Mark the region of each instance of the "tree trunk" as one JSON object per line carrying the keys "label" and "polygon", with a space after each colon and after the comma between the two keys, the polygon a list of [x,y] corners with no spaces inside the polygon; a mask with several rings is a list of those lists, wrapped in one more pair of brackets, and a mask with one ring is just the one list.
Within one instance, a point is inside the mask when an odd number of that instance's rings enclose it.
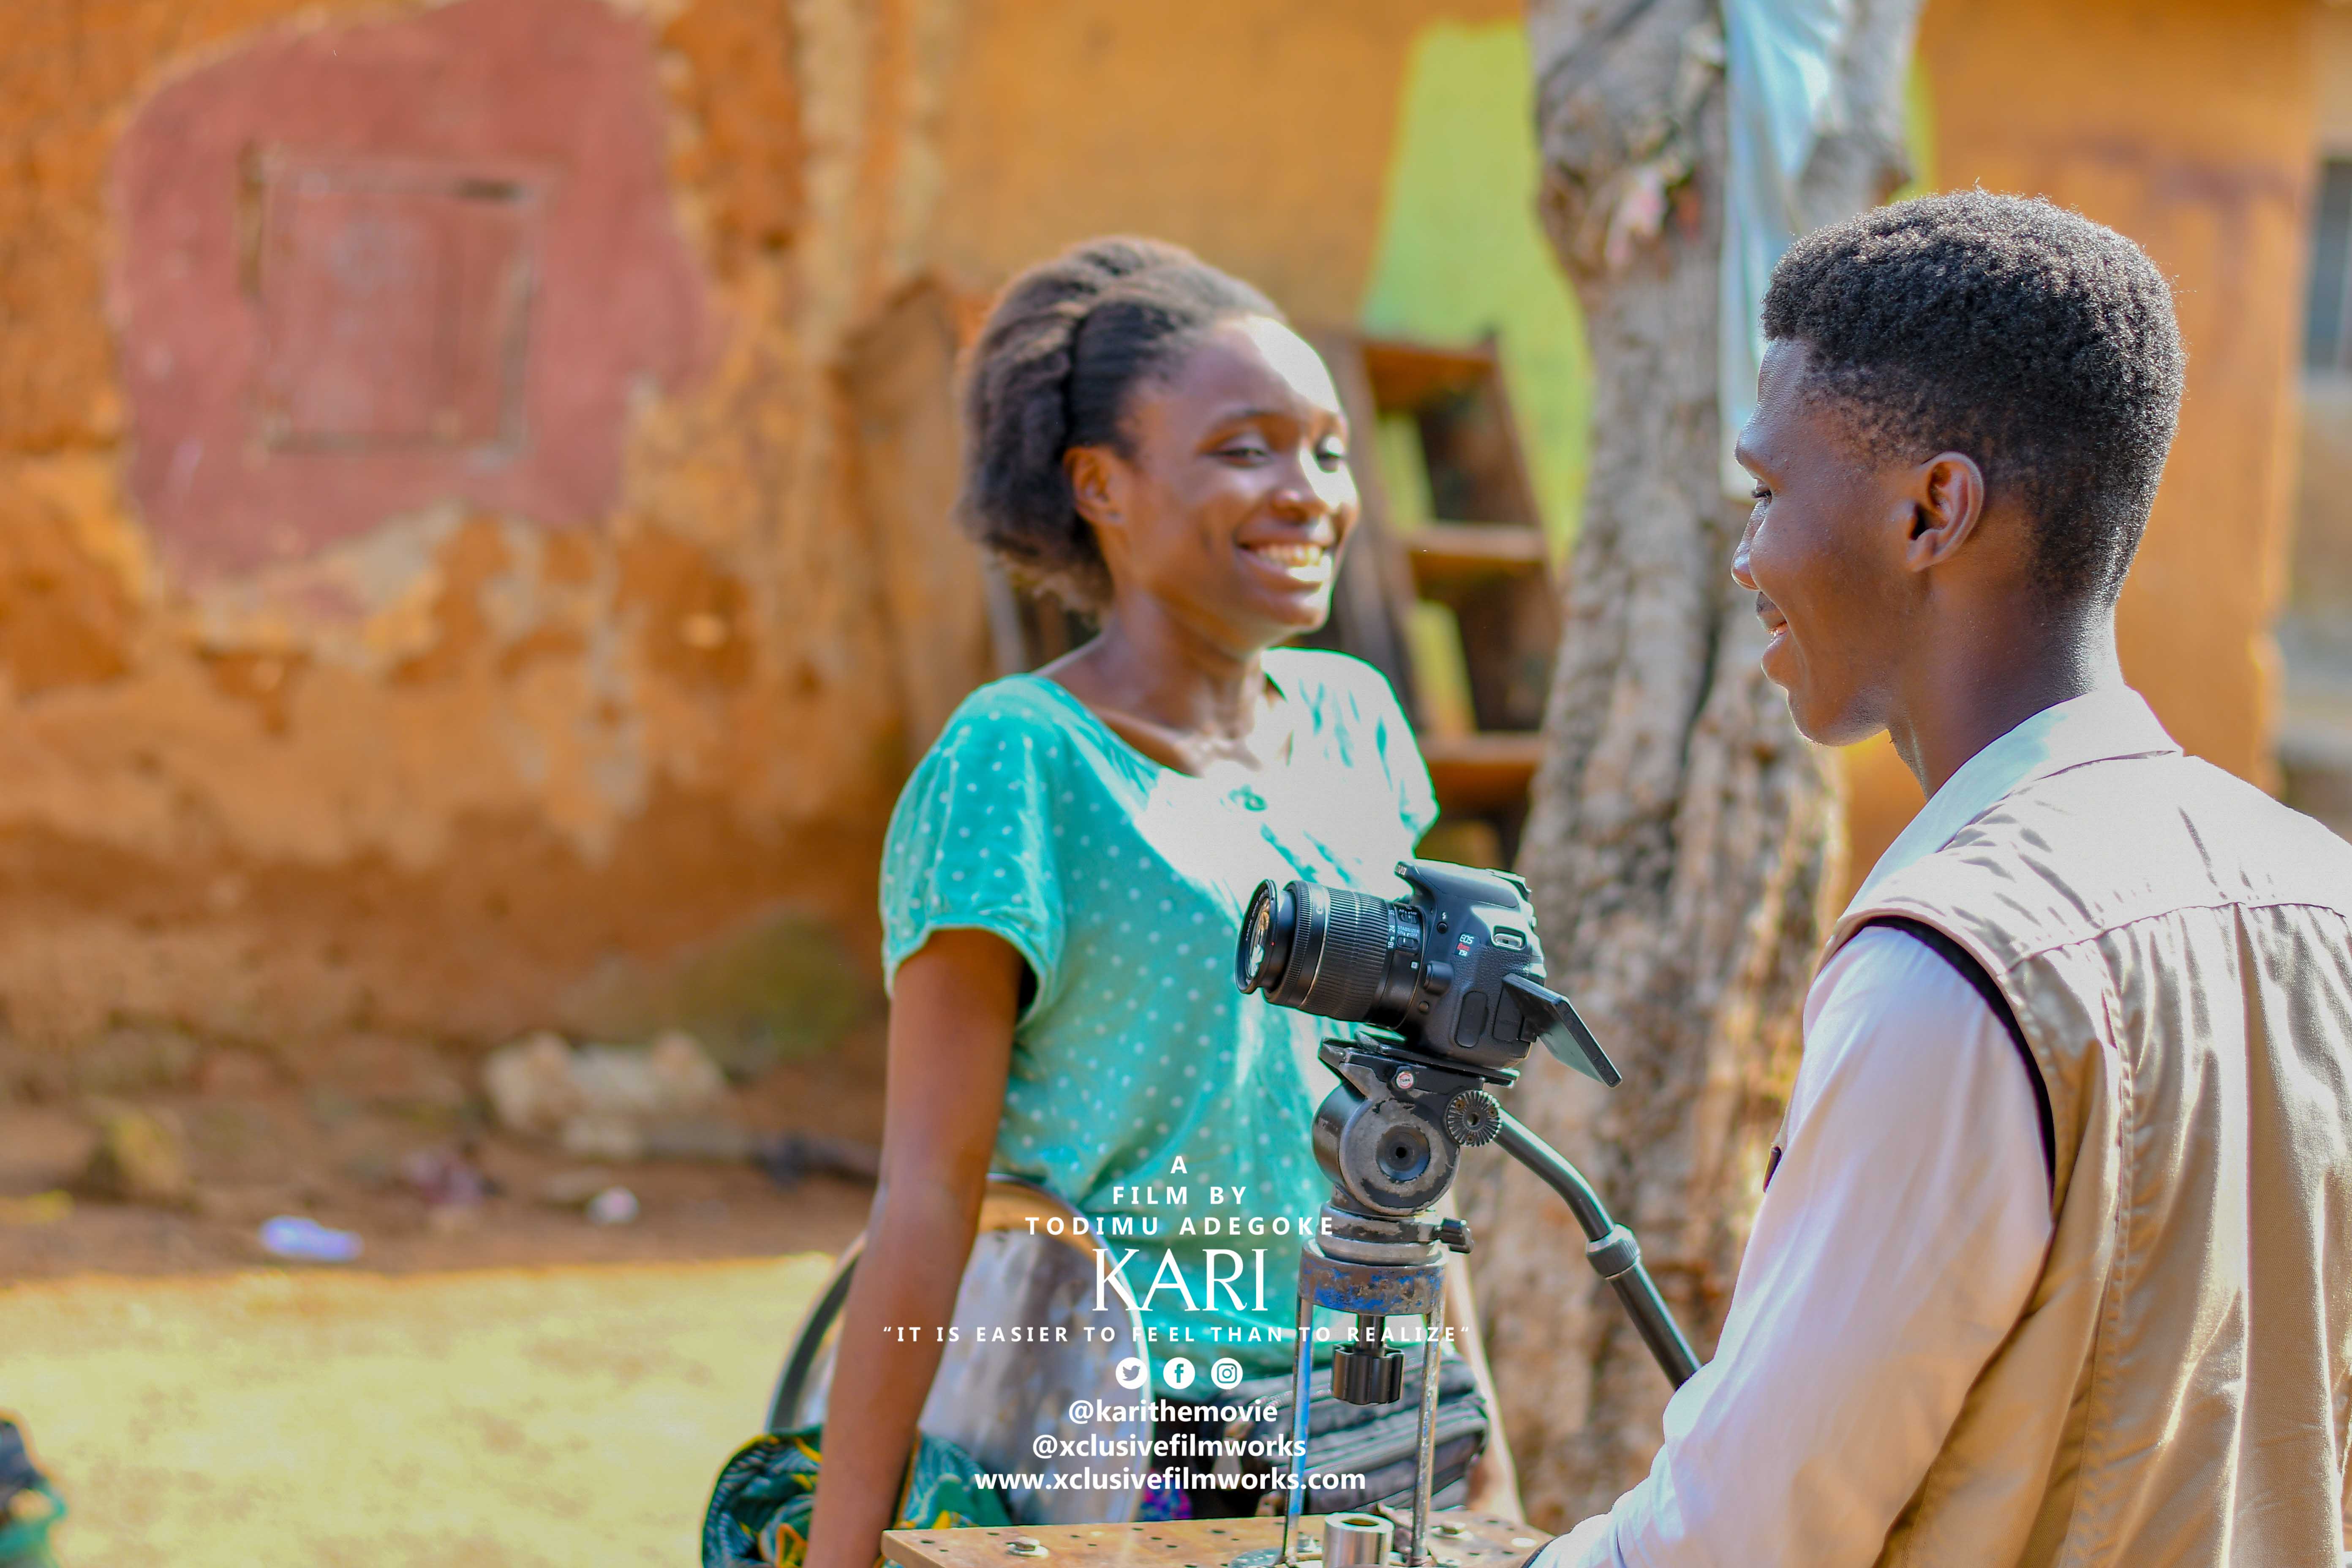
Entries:
{"label": "tree trunk", "polygon": [[[1530,8],[1547,224],[1584,310],[1596,381],[1593,459],[1521,868],[1534,887],[1553,983],[1572,993],[1626,1076],[1614,1092],[1541,1065],[1514,1096],[1517,1113],[1585,1170],[1643,1242],[1645,1259],[1703,1356],[1718,1331],[1799,1047],[1799,1012],[1842,854],[1833,776],[1825,758],[1797,735],[1780,693],[1758,672],[1760,628],[1727,569],[1747,510],[1720,493],[1716,330],[1725,120],[1720,22],[1707,0],[1535,0]],[[1555,1197],[1507,1162],[1486,1161],[1465,1199],[1478,1229],[1478,1285],[1526,1499],[1536,1518],[1556,1528],[1601,1510],[1647,1470],[1668,1385],[1583,1258],[1583,1237]],[[1901,176],[1902,84],[1918,0],[1854,0],[1854,28],[1840,70],[1845,128],[1822,139],[1803,176],[1804,218],[1816,224],[1883,199]]]}

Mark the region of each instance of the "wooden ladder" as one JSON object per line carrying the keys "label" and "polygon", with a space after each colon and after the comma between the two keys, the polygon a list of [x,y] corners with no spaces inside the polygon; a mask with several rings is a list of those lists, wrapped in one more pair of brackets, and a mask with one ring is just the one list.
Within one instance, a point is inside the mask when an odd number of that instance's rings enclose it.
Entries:
{"label": "wooden ladder", "polygon": [[[1383,668],[1413,718],[1444,816],[1427,847],[1437,857],[1506,865],[1515,856],[1539,751],[1538,733],[1560,630],[1559,600],[1501,367],[1492,341],[1464,348],[1325,331],[1315,338],[1336,379],[1352,428],[1351,468],[1362,498],[1362,518],[1336,590],[1332,622],[1313,642],[1353,653]],[[1457,629],[1469,713],[1446,701],[1437,670],[1416,670],[1412,627],[1424,603],[1444,605]],[[1390,494],[1379,457],[1381,419],[1401,416],[1412,422],[1427,480],[1428,519]]]}

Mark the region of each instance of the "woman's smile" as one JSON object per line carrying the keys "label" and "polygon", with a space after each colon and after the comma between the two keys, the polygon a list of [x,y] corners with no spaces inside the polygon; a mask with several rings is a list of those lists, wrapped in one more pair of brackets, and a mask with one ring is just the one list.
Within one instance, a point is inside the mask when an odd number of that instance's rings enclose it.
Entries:
{"label": "woman's smile", "polygon": [[1332,543],[1318,541],[1276,540],[1241,542],[1240,549],[1259,567],[1286,584],[1304,590],[1320,589],[1331,581],[1335,568],[1335,552]]}

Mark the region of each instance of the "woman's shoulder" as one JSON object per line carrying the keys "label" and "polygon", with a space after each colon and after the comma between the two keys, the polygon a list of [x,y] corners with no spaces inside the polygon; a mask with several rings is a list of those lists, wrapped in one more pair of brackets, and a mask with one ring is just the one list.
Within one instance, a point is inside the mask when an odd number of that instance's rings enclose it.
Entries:
{"label": "woman's shoulder", "polygon": [[1052,811],[1048,802],[1068,790],[1067,746],[1049,693],[1037,691],[1034,679],[1016,675],[976,689],[960,704],[904,782],[893,811],[885,858],[885,898],[905,876],[1019,843]]}
{"label": "woman's shoulder", "polygon": [[1037,742],[1066,737],[1080,727],[1081,719],[1049,680],[1036,675],[1024,673],[1002,678],[975,689],[957,706],[930,749],[933,754],[977,742],[995,744],[1011,741]]}
{"label": "woman's shoulder", "polygon": [[1000,679],[972,690],[954,711],[922,759],[925,768],[978,753],[997,761],[1009,752],[1018,756],[1028,772],[1074,779],[1122,772],[1117,747],[1106,745],[1103,726],[1069,692],[1045,676],[1026,672]]}
{"label": "woman's shoulder", "polygon": [[1417,838],[1438,815],[1433,791],[1411,724],[1385,675],[1376,666],[1344,654],[1313,649],[1276,649],[1266,654],[1268,673],[1288,696],[1307,709],[1306,723],[1320,739],[1322,753],[1349,772],[1372,767],[1392,790],[1399,816]]}
{"label": "woman's shoulder", "polygon": [[1317,710],[1338,709],[1363,718],[1382,718],[1401,712],[1401,707],[1388,679],[1376,666],[1350,655],[1322,649],[1287,647],[1269,649],[1264,658],[1268,674],[1286,693]]}

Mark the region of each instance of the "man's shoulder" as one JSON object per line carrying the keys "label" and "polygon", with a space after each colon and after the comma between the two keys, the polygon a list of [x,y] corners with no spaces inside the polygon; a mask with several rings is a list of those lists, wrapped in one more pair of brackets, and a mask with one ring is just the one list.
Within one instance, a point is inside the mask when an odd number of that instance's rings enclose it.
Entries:
{"label": "man's shoulder", "polygon": [[1996,850],[2081,885],[2084,895],[2125,896],[2158,913],[2168,902],[2315,903],[2352,914],[2352,844],[2252,784],[2202,759],[2176,753],[2120,759],[2062,770],[2017,789],[1956,837],[1947,850],[1963,860],[1985,860]]}
{"label": "man's shoulder", "polygon": [[1874,889],[1870,910],[1852,910],[1843,925],[1847,931],[1875,912],[1918,915],[1941,927],[2000,928],[2009,948],[2048,946],[2189,907],[2314,905],[2352,919],[2352,844],[2247,783],[2203,761],[2174,753],[2115,759],[2063,769],[2020,786],[1956,833],[1948,844]]}

